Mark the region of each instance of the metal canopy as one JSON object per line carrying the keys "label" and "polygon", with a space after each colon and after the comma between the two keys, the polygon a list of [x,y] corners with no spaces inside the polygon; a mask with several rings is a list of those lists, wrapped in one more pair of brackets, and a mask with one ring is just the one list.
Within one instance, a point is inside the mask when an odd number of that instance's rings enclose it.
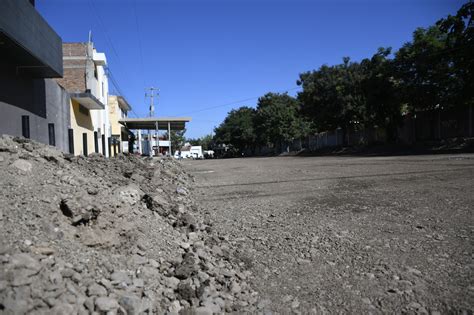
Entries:
{"label": "metal canopy", "polygon": [[158,130],[168,130],[169,127],[172,130],[183,130],[185,127],[185,123],[191,121],[191,117],[162,117],[160,118],[150,117],[148,118],[124,118],[119,120],[119,124],[120,123],[129,129],[155,130],[156,130],[158,124]]}

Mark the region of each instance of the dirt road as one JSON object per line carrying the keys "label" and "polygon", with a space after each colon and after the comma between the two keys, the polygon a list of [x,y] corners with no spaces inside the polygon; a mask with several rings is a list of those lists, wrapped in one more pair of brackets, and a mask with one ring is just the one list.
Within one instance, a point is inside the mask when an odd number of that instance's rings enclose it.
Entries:
{"label": "dirt road", "polygon": [[364,312],[385,313],[471,313],[474,307],[473,244],[474,222],[474,155],[374,157],[305,157],[254,158],[219,160],[189,161],[182,162],[196,178],[197,197],[204,206],[215,230],[239,248],[240,258],[253,273],[252,283],[262,296],[261,308],[279,312],[356,313]]}

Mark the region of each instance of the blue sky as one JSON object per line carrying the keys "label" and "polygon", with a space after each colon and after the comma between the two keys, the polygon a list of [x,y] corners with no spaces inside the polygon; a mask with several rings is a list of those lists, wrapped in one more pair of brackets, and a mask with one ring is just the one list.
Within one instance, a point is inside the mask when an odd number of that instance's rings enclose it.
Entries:
{"label": "blue sky", "polygon": [[255,106],[258,99],[251,99],[269,92],[282,92],[287,90],[293,95],[298,91],[296,83],[299,73],[315,69],[324,64],[340,63],[343,56],[350,56],[353,61],[371,56],[380,46],[397,48],[410,39],[415,28],[428,26],[448,14],[454,14],[464,1],[448,0],[203,0],[36,0],[37,9],[62,38],[64,42],[86,41],[90,29],[97,49],[106,53],[111,71],[121,91],[132,105],[135,113],[142,117],[148,115],[149,100],[145,99],[145,87],[153,86],[161,89],[155,112],[157,116],[192,116],[192,122],[188,125],[186,137],[198,137],[210,133],[225,117],[227,112],[242,105]]}

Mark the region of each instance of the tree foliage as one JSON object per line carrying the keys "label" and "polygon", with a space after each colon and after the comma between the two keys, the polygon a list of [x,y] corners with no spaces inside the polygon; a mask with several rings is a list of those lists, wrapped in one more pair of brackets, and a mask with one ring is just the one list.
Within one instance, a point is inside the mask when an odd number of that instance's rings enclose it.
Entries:
{"label": "tree foliage", "polygon": [[256,134],[254,126],[255,113],[256,113],[255,109],[245,106],[230,111],[225,119],[215,130],[215,141],[218,143],[231,144],[240,151],[253,148],[256,142]]}
{"label": "tree foliage", "polygon": [[308,128],[308,124],[299,114],[299,102],[294,98],[290,96],[286,93],[282,94],[274,93],[268,93],[259,99],[256,111],[255,122],[258,142],[262,144],[272,144],[276,145],[282,142],[289,142],[301,137],[306,134]]}
{"label": "tree foliage", "polygon": [[454,16],[450,15],[428,28],[418,28],[413,33],[412,40],[404,44],[398,51],[393,54],[391,48],[379,48],[375,54],[358,62],[351,61],[349,57],[344,57],[342,63],[334,65],[323,65],[318,69],[301,73],[296,83],[303,89],[298,94],[296,99],[287,94],[269,93],[259,98],[256,110],[245,106],[231,112],[216,130],[214,142],[231,144],[240,150],[251,148],[257,145],[279,144],[301,138],[313,131],[326,131],[341,128],[345,136],[346,130],[379,127],[386,129],[389,140],[396,140],[397,128],[402,123],[402,114],[439,108],[474,106],[474,26],[472,20],[474,2],[468,1]]}
{"label": "tree foliage", "polygon": [[[186,129],[184,129],[180,131],[171,130],[171,141],[172,149],[175,150],[179,150],[184,145],[185,141],[185,137]],[[164,135],[166,139],[170,139],[168,137],[168,133],[167,131]]]}
{"label": "tree foliage", "polygon": [[351,62],[349,58],[345,56],[343,64],[332,66],[324,65],[317,70],[300,74],[300,78],[297,83],[302,86],[303,91],[298,94],[298,98],[302,104],[301,109],[302,113],[316,125],[319,130],[323,130],[334,129],[340,127],[345,128],[351,125],[357,124],[364,119],[365,113],[364,104],[365,100],[362,91],[362,84],[363,74],[361,65],[359,63]]}
{"label": "tree foliage", "polygon": [[190,143],[193,146],[202,146],[202,149],[205,150],[209,150],[212,148],[213,136],[210,134],[209,134],[199,138],[190,138],[186,139],[186,142]]}
{"label": "tree foliage", "polygon": [[474,8],[474,2],[469,2],[461,7],[457,14],[438,21],[435,25],[425,29],[420,27],[414,32],[412,41],[404,44],[397,53],[394,61],[396,68],[395,74],[400,81],[402,89],[402,101],[407,104],[410,109],[417,110],[433,109],[439,106],[448,107],[454,107],[473,102],[474,85],[473,81],[474,59],[474,33],[472,21],[472,15]]}

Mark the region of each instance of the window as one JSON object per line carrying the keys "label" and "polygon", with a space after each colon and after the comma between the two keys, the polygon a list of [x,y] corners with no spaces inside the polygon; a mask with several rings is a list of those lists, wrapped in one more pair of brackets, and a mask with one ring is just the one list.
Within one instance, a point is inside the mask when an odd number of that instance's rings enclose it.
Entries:
{"label": "window", "polygon": [[95,152],[98,153],[99,153],[99,149],[98,136],[98,132],[96,131],[94,131],[94,144]]}
{"label": "window", "polygon": [[49,145],[54,146],[55,146],[55,132],[54,123],[49,123],[48,126],[49,144]]}
{"label": "window", "polygon": [[87,133],[83,133],[83,152],[84,156],[88,156],[88,150],[87,137]]}
{"label": "window", "polygon": [[68,129],[68,133],[69,147],[69,152],[70,154],[74,154],[74,132],[72,128]]}
{"label": "window", "polygon": [[23,115],[22,118],[22,136],[26,138],[30,138],[30,133],[29,116],[27,115]]}

